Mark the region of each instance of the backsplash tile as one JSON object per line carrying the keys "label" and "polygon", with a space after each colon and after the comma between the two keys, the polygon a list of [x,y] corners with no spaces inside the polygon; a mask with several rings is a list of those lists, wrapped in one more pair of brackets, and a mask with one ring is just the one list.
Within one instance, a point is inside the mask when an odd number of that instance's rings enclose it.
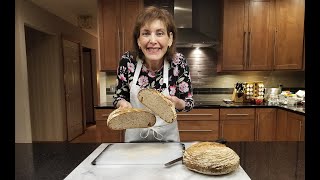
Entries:
{"label": "backsplash tile", "polygon": [[[197,50],[189,48],[180,48],[176,51],[183,53],[187,59],[190,69],[192,84],[194,91],[194,98],[198,100],[207,100],[220,101],[225,98],[231,98],[231,93],[232,95],[234,85],[238,82],[263,81],[265,87],[278,87],[281,83],[283,86],[283,90],[288,90],[295,92],[300,89],[305,89],[305,71],[252,71],[230,72],[217,72],[217,54],[213,48],[202,48]],[[116,73],[109,73],[100,78],[100,82],[104,80],[103,87],[100,86],[103,90],[102,98],[108,102],[113,102],[112,98],[113,92],[108,92],[110,85],[114,85],[116,81]]]}

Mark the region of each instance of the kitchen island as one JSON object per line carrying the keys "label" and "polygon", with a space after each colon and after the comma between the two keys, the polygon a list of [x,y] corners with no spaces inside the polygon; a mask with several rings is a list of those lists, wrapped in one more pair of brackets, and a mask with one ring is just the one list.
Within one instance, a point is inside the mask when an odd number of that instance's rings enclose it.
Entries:
{"label": "kitchen island", "polygon": [[[240,164],[241,166],[251,179],[268,180],[272,179],[273,180],[298,180],[305,179],[305,142],[228,142],[227,145],[235,151],[240,157]],[[15,179],[20,180],[31,179],[35,180],[40,179],[64,179],[86,159],[91,154],[102,144],[87,144],[81,143],[77,144],[69,143],[34,143],[32,144],[15,144]],[[141,180],[145,177],[141,174]],[[122,173],[127,173],[124,169]]]}

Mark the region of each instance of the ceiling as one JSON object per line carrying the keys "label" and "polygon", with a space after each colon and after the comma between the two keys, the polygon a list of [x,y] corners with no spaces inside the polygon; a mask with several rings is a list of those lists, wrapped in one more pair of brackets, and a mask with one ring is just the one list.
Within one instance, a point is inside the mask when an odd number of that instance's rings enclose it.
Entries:
{"label": "ceiling", "polygon": [[83,28],[83,30],[93,35],[94,36],[98,37],[97,28],[97,10],[98,12],[97,4],[97,0],[28,0],[30,1],[38,6],[59,17],[76,26],[78,26],[78,17],[81,16],[92,16],[92,27],[90,28]]}

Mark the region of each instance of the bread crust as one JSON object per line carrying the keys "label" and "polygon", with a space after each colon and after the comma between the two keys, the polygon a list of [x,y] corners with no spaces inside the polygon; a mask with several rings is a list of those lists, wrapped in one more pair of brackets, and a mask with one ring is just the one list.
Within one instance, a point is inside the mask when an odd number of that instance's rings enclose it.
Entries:
{"label": "bread crust", "polygon": [[193,171],[204,174],[211,175],[220,175],[227,174],[237,169],[240,165],[240,158],[233,150],[226,146],[226,145],[214,142],[200,142],[189,147],[184,153],[183,158],[183,162],[187,168]]}
{"label": "bread crust", "polygon": [[138,97],[139,101],[162,119],[168,123],[171,123],[177,119],[177,114],[175,109],[175,105],[161,93],[155,89],[151,89],[145,88],[146,89],[141,89],[138,94]]}
{"label": "bread crust", "polygon": [[118,108],[110,113],[107,120],[107,125],[110,129],[115,130],[121,130],[135,128],[146,128],[154,126],[156,122],[156,118],[154,114],[148,110],[144,109],[132,108]]}

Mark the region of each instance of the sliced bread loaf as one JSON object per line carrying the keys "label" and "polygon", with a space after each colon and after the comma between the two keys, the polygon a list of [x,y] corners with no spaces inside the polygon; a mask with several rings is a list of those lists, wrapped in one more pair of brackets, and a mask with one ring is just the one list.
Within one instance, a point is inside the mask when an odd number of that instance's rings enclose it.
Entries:
{"label": "sliced bread loaf", "polygon": [[133,128],[143,128],[152,127],[156,122],[156,118],[154,114],[148,110],[144,109],[130,108],[120,108],[111,112],[107,120],[107,125],[110,129],[115,130],[121,130]]}
{"label": "sliced bread loaf", "polygon": [[220,175],[227,174],[237,169],[240,165],[240,159],[238,155],[231,149],[223,144],[218,143],[214,142],[202,142],[195,144],[186,149],[183,156],[183,162],[188,169],[200,173],[210,175]]}
{"label": "sliced bread loaf", "polygon": [[161,93],[158,91],[154,89],[149,89],[145,88],[147,89],[141,89],[138,94],[138,97],[139,101],[162,119],[168,123],[171,123],[177,119],[177,116],[174,104]]}

